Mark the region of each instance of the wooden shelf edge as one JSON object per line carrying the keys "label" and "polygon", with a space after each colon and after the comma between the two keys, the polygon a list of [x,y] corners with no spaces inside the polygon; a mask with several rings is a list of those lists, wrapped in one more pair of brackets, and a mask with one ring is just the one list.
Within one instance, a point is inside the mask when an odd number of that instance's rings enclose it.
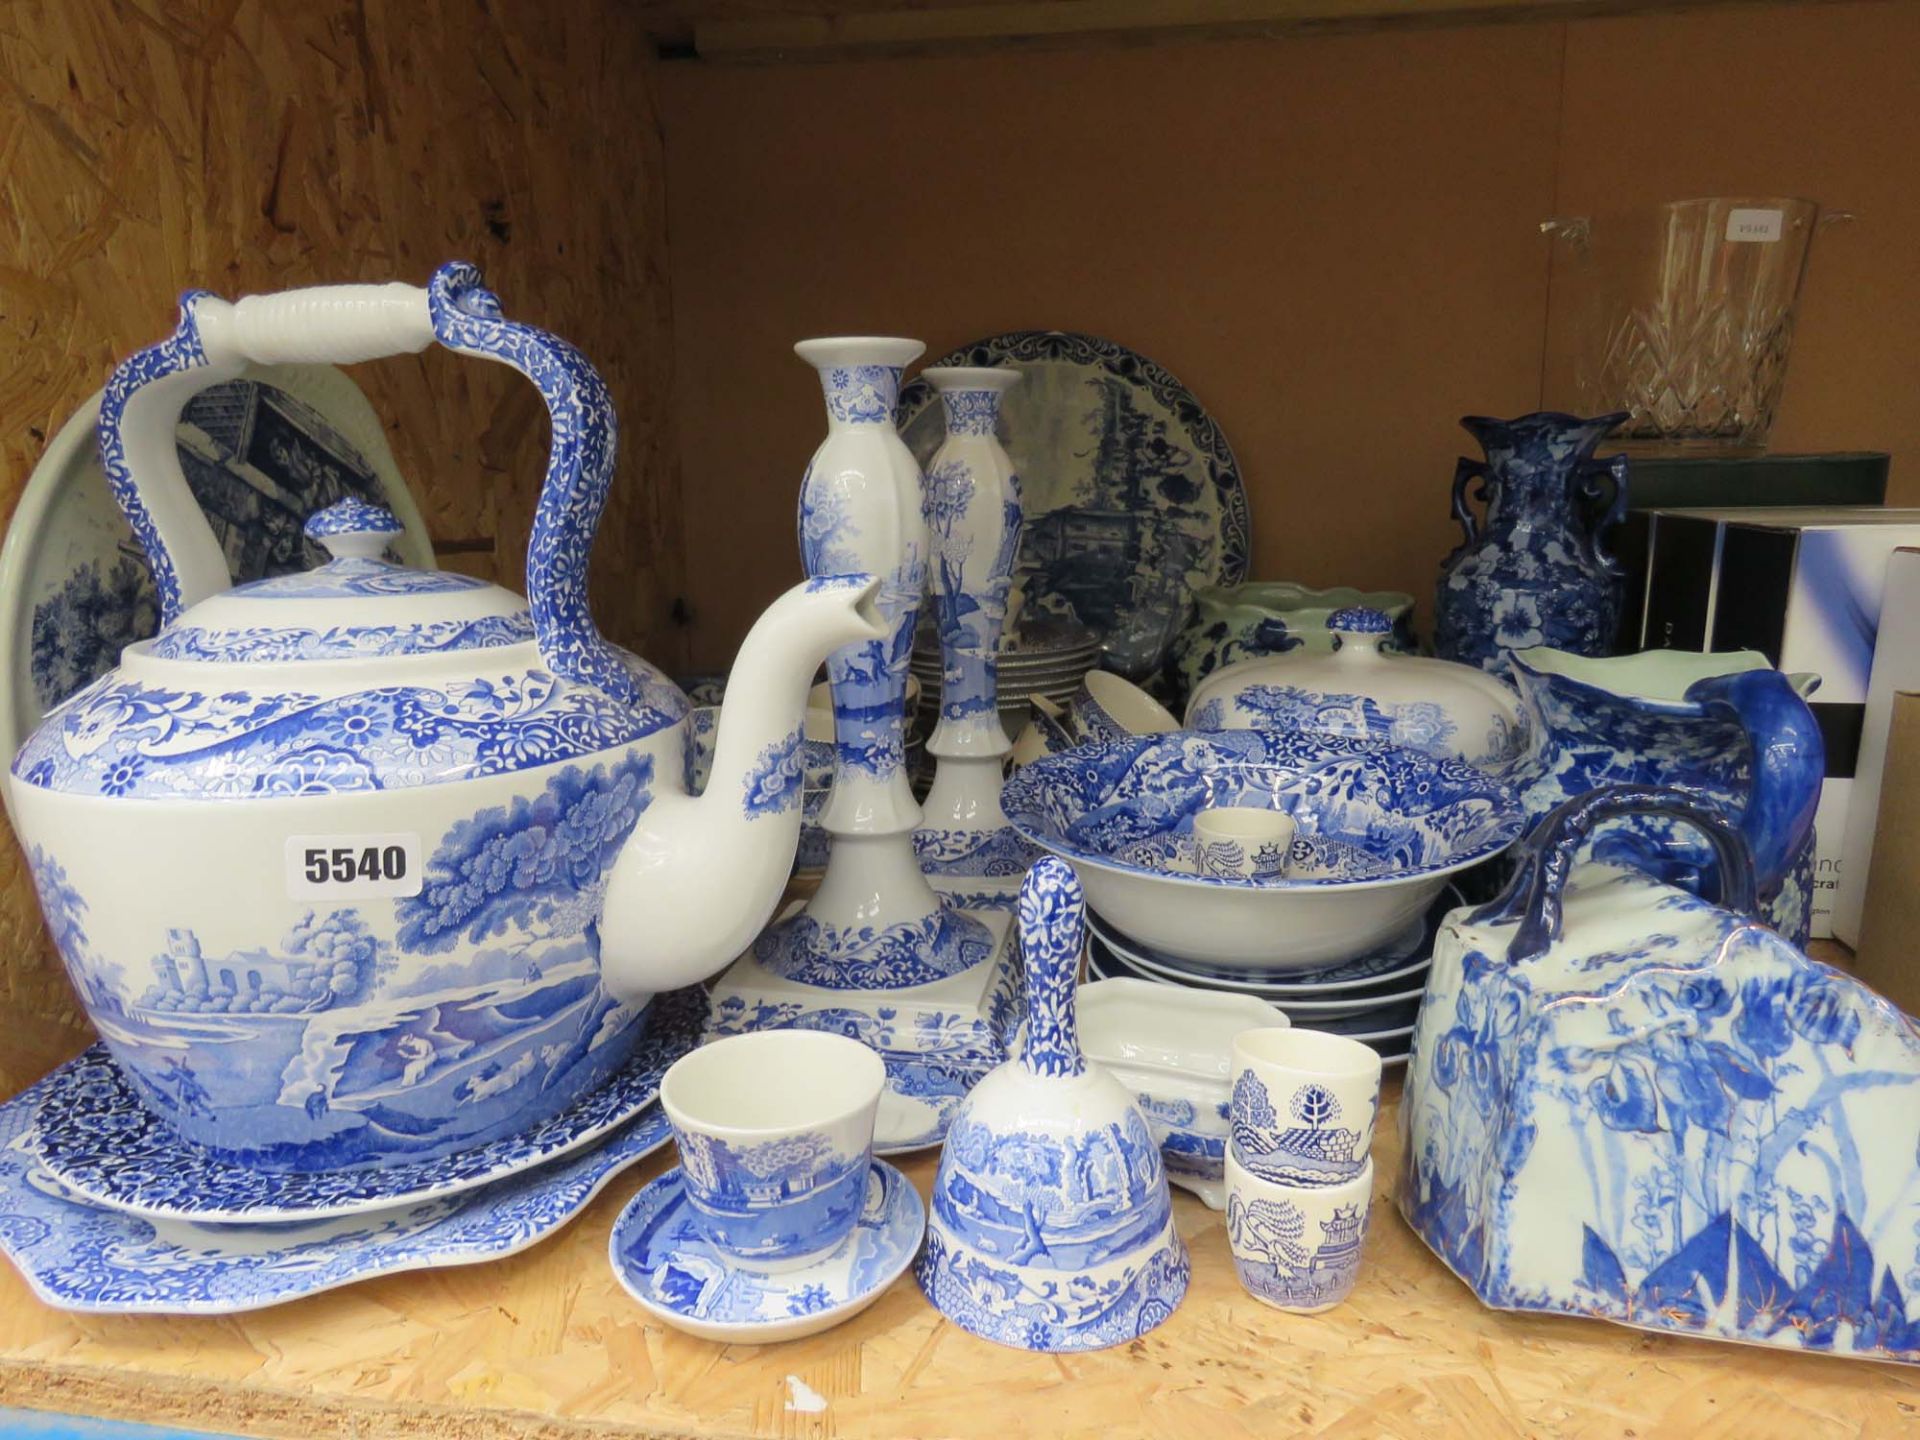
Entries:
{"label": "wooden shelf edge", "polygon": [[1412,25],[1463,25],[1534,22],[1663,11],[1824,3],[1828,0],[1005,0],[999,3],[798,14],[698,21],[692,26],[692,45],[681,57],[723,62],[810,61],[865,56],[930,54],[1007,46],[1036,47],[1096,41],[1267,37],[1299,33]]}

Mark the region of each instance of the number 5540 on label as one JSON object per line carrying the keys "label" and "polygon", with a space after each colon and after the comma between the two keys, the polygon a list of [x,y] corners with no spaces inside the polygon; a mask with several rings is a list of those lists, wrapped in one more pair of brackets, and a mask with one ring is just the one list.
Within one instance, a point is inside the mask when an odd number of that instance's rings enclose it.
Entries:
{"label": "number 5540 on label", "polygon": [[286,841],[287,894],[295,900],[337,900],[408,897],[422,889],[420,836],[413,833],[293,836]]}

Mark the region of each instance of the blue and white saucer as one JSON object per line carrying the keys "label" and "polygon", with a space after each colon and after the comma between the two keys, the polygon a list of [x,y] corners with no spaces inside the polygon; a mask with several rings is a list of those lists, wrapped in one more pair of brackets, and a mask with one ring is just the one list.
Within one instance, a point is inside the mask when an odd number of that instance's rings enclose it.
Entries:
{"label": "blue and white saucer", "polygon": [[144,1106],[103,1045],[95,1045],[33,1087],[43,1095],[36,1140],[41,1166],[70,1193],[95,1204],[145,1218],[210,1224],[274,1224],[335,1219],[447,1197],[509,1177],[577,1150],[631,1119],[655,1100],[664,1070],[696,1045],[706,1021],[707,995],[698,985],[655,997],[642,1038],[625,1066],[604,1085],[540,1124],[501,1140],[427,1161],[332,1171],[278,1172],[253,1169],[221,1159],[177,1135]]}
{"label": "blue and white saucer", "polygon": [[665,1323],[704,1338],[730,1343],[770,1343],[815,1334],[847,1320],[872,1304],[908,1267],[920,1245],[926,1222],[925,1206],[912,1185],[892,1166],[876,1159],[869,1174],[865,1205],[850,1237],[821,1261],[796,1270],[773,1273],[750,1269],[718,1255],[691,1226],[680,1169],[672,1168],[642,1189],[615,1220],[608,1254],[617,1278],[638,1303]]}
{"label": "blue and white saucer", "polygon": [[72,1195],[39,1165],[34,1154],[35,1119],[49,1088],[45,1079],[0,1108],[0,1247],[42,1301],[58,1309],[96,1313],[227,1314],[263,1308],[380,1275],[470,1264],[502,1257],[531,1246],[571,1220],[616,1175],[664,1144],[671,1131],[658,1107],[578,1153],[457,1196],[310,1224],[217,1226],[150,1220],[94,1206]]}

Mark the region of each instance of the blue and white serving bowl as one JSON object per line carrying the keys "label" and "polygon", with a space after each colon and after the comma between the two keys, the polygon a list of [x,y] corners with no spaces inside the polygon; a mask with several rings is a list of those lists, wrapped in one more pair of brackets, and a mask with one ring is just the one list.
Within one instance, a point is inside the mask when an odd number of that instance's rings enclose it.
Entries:
{"label": "blue and white serving bowl", "polygon": [[[1282,973],[1323,968],[1380,948],[1416,922],[1452,875],[1501,853],[1520,836],[1526,823],[1513,788],[1467,763],[1350,737],[1248,731],[1205,735],[1184,731],[1083,747],[1037,760],[1009,780],[1002,799],[1010,824],[1028,840],[1072,863],[1097,914],[1141,943],[1214,968]],[[1285,809],[1298,825],[1286,877],[1255,881],[1204,877],[1191,873],[1194,813],[1220,804]]]}

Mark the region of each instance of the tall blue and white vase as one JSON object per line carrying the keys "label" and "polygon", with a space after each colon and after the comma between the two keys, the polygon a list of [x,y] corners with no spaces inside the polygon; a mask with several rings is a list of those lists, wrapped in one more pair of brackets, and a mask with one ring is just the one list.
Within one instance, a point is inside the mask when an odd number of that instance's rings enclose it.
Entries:
{"label": "tall blue and white vase", "polygon": [[802,341],[794,349],[819,372],[828,411],[828,433],[812,457],[800,492],[799,531],[803,563],[810,576],[828,576],[856,560],[884,578],[878,604],[890,628],[884,638],[844,647],[827,659],[835,726],[834,783],[820,820],[832,847],[820,887],[804,909],[761,933],[752,954],[766,970],[787,980],[842,991],[883,991],[934,983],[986,962],[994,950],[992,934],[980,920],[944,906],[919,869],[911,837],[921,818],[904,763],[905,701],[912,636],[926,581],[929,540],[919,466],[895,429],[894,414],[902,371],[925,348],[918,340],[851,337]]}
{"label": "tall blue and white vase", "polygon": [[[1619,621],[1624,569],[1605,547],[1606,534],[1626,515],[1629,465],[1624,454],[1600,460],[1594,454],[1602,440],[1627,417],[1624,411],[1588,419],[1555,412],[1537,412],[1508,421],[1469,415],[1460,422],[1480,443],[1487,458],[1458,460],[1451,505],[1465,539],[1444,561],[1436,598],[1435,654],[1505,675],[1510,651],[1542,645],[1589,656],[1611,654]],[[1476,480],[1485,515],[1477,516],[1469,503],[1468,488]]]}
{"label": "tall blue and white vase", "polygon": [[939,762],[914,842],[923,869],[932,875],[998,879],[1013,887],[1037,854],[1008,825],[998,797],[1012,743],[999,718],[997,688],[998,650],[1006,617],[1022,523],[1020,488],[1012,461],[996,436],[1002,394],[1021,379],[1018,371],[1003,368],[935,367],[923,373],[942,398],[947,434],[925,473],[925,510],[931,541],[931,590],[943,660],[940,715],[927,749]]}

